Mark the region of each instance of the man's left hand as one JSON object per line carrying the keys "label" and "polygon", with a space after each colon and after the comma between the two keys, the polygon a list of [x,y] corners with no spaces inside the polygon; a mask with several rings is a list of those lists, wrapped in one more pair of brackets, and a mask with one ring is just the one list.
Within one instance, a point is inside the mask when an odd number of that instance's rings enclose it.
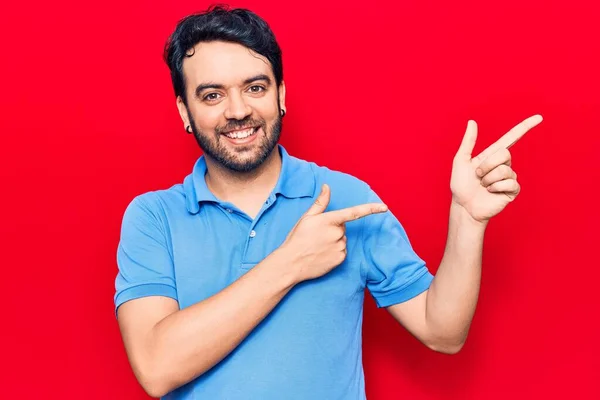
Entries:
{"label": "man's left hand", "polygon": [[508,203],[513,201],[520,192],[520,186],[517,180],[517,175],[511,167],[511,156],[509,148],[513,145],[531,129],[540,123],[543,118],[539,115],[534,115],[521,122],[476,157],[471,156],[477,137],[477,126],[475,121],[469,121],[466,131],[459,149],[454,158],[451,180],[452,201],[463,207],[474,220],[484,223],[504,209]]}

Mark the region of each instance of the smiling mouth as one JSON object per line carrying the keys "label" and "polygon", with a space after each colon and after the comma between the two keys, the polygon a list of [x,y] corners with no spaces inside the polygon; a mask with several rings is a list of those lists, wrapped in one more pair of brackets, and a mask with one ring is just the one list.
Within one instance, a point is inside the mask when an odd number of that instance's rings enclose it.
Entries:
{"label": "smiling mouth", "polygon": [[254,134],[261,127],[252,127],[245,129],[241,130],[237,130],[224,133],[222,134],[225,136],[231,139],[243,139],[248,137]]}

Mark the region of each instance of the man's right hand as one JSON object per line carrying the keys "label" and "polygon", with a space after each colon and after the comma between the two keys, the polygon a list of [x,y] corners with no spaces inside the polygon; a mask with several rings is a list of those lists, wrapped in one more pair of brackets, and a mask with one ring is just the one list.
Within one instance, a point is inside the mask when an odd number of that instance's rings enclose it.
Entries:
{"label": "man's right hand", "polygon": [[[346,255],[345,223],[376,212],[384,212],[380,204],[368,204],[325,213],[330,197],[329,188],[325,185],[318,199],[298,222],[281,247],[221,291],[181,310],[176,299],[159,295],[137,298],[123,303],[118,310],[118,319],[122,336],[133,371],[143,388],[153,397],[160,397],[204,374],[222,360],[244,340],[247,336],[277,305],[297,282],[322,276],[342,262]],[[144,241],[164,234],[155,231],[157,224],[147,223],[136,226],[135,235],[126,237],[128,246],[144,250]],[[162,257],[168,257],[167,249],[164,245]],[[140,225],[145,230],[137,229]]]}
{"label": "man's right hand", "polygon": [[329,272],[344,261],[347,253],[346,248],[347,239],[345,233],[345,223],[373,214],[387,211],[387,206],[380,203],[363,204],[343,209],[328,212],[324,212],[330,202],[330,188],[325,183],[320,194],[314,203],[295,225],[280,248],[287,253],[294,268],[297,268],[297,283],[307,280],[317,278]]}

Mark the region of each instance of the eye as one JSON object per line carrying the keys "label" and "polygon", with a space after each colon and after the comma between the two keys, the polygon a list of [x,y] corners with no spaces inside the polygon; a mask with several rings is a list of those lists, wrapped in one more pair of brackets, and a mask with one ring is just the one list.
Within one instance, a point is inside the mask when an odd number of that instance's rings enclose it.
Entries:
{"label": "eye", "polygon": [[203,100],[211,102],[212,101],[218,100],[218,99],[220,95],[219,93],[213,93],[215,92],[207,94],[203,97]]}
{"label": "eye", "polygon": [[254,85],[248,88],[251,93],[259,93],[265,90],[265,88],[259,85]]}

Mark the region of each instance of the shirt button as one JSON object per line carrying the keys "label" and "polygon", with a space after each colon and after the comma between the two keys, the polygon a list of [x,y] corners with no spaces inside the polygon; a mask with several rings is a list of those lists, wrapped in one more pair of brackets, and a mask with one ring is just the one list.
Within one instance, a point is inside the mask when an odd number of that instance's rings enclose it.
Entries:
{"label": "shirt button", "polygon": [[250,233],[250,238],[254,238],[256,235],[256,233],[253,229]]}
{"label": "shirt button", "polygon": [[226,209],[228,213],[232,213],[234,211],[232,209],[228,208]]}

